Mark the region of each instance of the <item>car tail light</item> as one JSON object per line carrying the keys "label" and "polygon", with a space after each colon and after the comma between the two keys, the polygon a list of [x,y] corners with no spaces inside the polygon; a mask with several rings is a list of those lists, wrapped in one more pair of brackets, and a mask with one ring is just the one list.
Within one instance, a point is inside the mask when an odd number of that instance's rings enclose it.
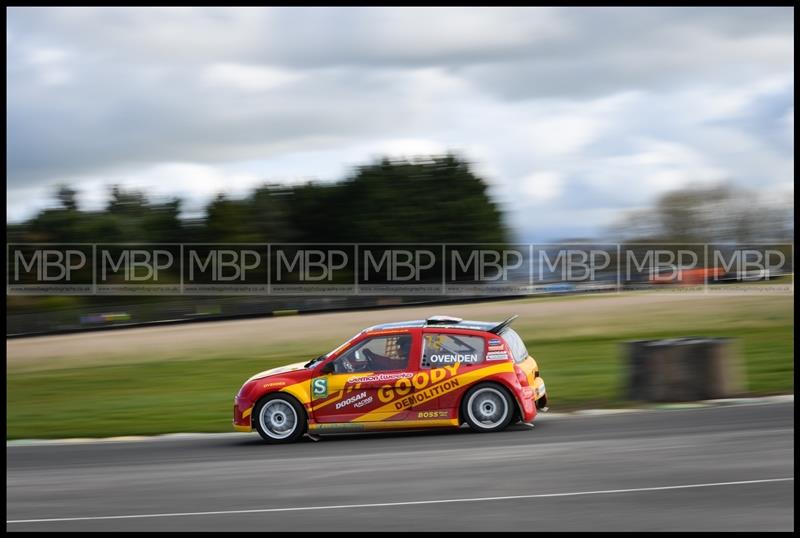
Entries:
{"label": "car tail light", "polygon": [[514,369],[517,377],[519,381],[522,386],[529,386],[528,378],[527,377],[523,371],[516,365],[514,365]]}

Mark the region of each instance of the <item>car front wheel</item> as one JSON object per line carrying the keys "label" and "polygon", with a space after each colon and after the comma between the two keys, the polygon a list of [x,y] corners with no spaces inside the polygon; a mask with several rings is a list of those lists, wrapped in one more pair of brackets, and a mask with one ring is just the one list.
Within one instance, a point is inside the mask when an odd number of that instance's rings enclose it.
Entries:
{"label": "car front wheel", "polygon": [[514,406],[506,390],[494,384],[482,384],[474,387],[465,395],[462,405],[462,416],[473,431],[480,432],[492,432],[499,431],[507,427],[513,418]]}
{"label": "car front wheel", "polygon": [[286,443],[295,441],[305,433],[307,426],[307,416],[305,411],[296,399],[289,395],[280,393],[276,393],[267,396],[259,402],[254,418],[255,426],[258,432],[267,443]]}

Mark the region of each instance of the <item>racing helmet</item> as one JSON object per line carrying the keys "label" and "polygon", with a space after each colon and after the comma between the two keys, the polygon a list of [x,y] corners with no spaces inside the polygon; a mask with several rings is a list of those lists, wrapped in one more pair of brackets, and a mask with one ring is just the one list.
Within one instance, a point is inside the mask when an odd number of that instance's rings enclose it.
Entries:
{"label": "racing helmet", "polygon": [[397,347],[397,354],[399,358],[403,359],[407,358],[410,352],[411,344],[411,335],[404,335],[399,337],[398,336]]}

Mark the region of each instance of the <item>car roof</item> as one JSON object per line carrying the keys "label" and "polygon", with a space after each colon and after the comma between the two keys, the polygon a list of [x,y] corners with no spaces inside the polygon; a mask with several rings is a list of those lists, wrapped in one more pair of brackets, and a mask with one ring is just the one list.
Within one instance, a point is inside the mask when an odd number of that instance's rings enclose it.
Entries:
{"label": "car roof", "polygon": [[466,320],[442,322],[430,323],[426,320],[413,320],[407,321],[381,324],[372,326],[364,330],[364,332],[370,332],[395,329],[418,328],[428,327],[433,328],[452,328],[481,331],[486,332],[498,325],[498,322],[493,322]]}

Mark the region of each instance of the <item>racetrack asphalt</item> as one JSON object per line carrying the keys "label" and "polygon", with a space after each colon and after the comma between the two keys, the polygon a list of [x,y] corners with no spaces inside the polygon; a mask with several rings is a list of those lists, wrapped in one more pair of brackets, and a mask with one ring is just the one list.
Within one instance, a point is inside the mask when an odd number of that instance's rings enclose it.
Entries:
{"label": "racetrack asphalt", "polygon": [[104,443],[7,446],[7,531],[193,530],[202,531],[370,530],[417,531],[427,530],[632,531],[700,530],[705,531],[788,530],[794,529],[794,402],[590,415],[539,415],[533,428],[519,424],[501,433],[475,434],[465,430],[341,435],[289,445],[264,445],[256,433]]}

